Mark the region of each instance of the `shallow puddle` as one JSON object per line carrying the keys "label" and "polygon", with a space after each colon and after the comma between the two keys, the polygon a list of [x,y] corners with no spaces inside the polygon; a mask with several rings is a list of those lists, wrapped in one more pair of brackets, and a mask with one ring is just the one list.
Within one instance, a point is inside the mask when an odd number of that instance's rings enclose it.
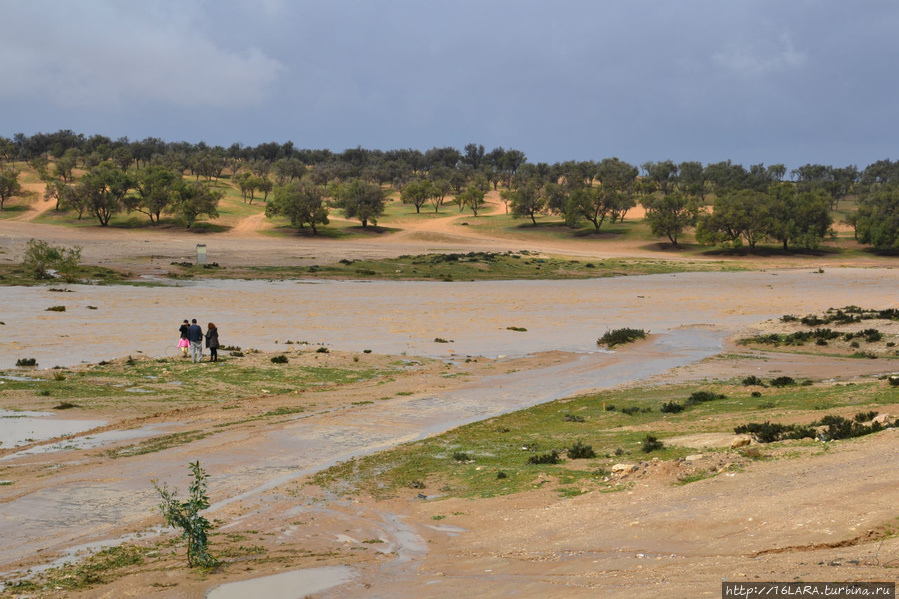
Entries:
{"label": "shallow puddle", "polygon": [[0,447],[8,448],[79,433],[107,424],[104,420],[66,420],[54,418],[52,413],[36,412],[19,412],[0,409]]}
{"label": "shallow puddle", "polygon": [[349,582],[358,577],[354,569],[344,566],[335,566],[291,571],[286,573],[225,584],[212,589],[205,595],[206,599],[245,599],[249,597],[263,597],[267,599],[301,599],[314,593],[318,593]]}

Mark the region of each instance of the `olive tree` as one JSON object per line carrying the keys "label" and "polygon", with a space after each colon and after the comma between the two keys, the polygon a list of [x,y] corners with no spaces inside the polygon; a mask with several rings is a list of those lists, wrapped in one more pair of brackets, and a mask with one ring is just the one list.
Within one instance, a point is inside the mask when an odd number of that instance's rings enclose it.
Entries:
{"label": "olive tree", "polygon": [[317,234],[317,224],[325,225],[329,223],[328,210],[324,204],[325,191],[324,187],[316,185],[309,180],[292,181],[286,185],[275,188],[273,198],[266,206],[265,215],[270,218],[274,216],[284,216],[288,218],[292,226],[302,229],[306,223],[312,228],[313,234]]}

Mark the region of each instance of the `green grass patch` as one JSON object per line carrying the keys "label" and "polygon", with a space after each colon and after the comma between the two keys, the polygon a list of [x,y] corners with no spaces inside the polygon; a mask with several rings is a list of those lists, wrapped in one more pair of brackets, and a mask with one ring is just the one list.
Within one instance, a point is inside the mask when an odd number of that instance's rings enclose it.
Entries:
{"label": "green grass patch", "polygon": [[[732,434],[737,425],[760,418],[805,424],[821,419],[815,407],[825,402],[837,409],[858,405],[885,406],[899,403],[899,398],[885,381],[873,381],[854,384],[850,395],[844,385],[819,384],[768,389],[763,400],[752,396],[752,390],[734,381],[712,385],[681,385],[615,390],[552,402],[455,429],[441,435],[340,464],[318,474],[314,482],[341,493],[365,492],[381,499],[408,493],[411,485],[425,493],[450,497],[488,497],[520,492],[548,485],[564,496],[573,493],[620,490],[622,482],[608,476],[610,467],[617,462],[634,463],[656,457],[669,461],[697,451],[668,441],[674,437],[706,432]],[[681,413],[662,413],[661,405],[674,402],[690,407]],[[563,417],[575,413],[590,425]],[[689,482],[710,476],[693,474]],[[643,453],[648,443],[652,453]]]}

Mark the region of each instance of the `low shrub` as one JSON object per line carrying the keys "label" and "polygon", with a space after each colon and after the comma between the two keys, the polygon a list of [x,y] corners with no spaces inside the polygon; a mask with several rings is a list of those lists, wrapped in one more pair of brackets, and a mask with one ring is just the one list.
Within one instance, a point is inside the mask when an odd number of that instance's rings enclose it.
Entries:
{"label": "low shrub", "polygon": [[763,381],[758,377],[754,375],[746,376],[742,381],[742,386],[760,386],[764,387],[765,385]]}
{"label": "low shrub", "polygon": [[646,337],[646,332],[642,329],[622,328],[620,329],[610,330],[605,333],[597,340],[597,344],[606,346],[610,348],[621,344],[633,342]]}
{"label": "low shrub", "polygon": [[585,418],[583,416],[570,414],[571,413],[566,413],[563,417],[565,421],[581,423],[585,422]]}
{"label": "low shrub", "polygon": [[271,358],[271,362],[277,364],[286,364],[290,361],[289,360],[287,356],[282,354],[282,355],[275,356]]}
{"label": "low shrub", "polygon": [[646,435],[642,442],[642,451],[645,453],[649,453],[653,451],[660,450],[664,448],[664,443],[652,435]]}
{"label": "low shrub", "polygon": [[453,455],[453,459],[458,462],[466,462],[473,461],[471,457],[467,453],[463,452],[455,452]]}
{"label": "low shrub", "polygon": [[316,351],[316,353],[325,353],[323,354],[329,353],[329,349],[326,347],[319,347]]}
{"label": "low shrub", "polygon": [[507,474],[505,472],[501,471],[500,470],[497,474],[497,479],[504,479],[508,478]]}
{"label": "low shrub", "polygon": [[763,396],[761,395],[763,394],[759,391],[755,391],[751,392],[751,397],[756,398]]}
{"label": "low shrub", "polygon": [[689,407],[701,403],[712,401],[718,399],[724,399],[727,397],[722,394],[716,394],[706,391],[698,391],[693,393],[692,393],[685,403],[685,407]]}
{"label": "low shrub", "polygon": [[45,311],[65,312],[67,308],[63,305],[58,305],[56,306],[52,306],[47,308]]}
{"label": "low shrub", "polygon": [[876,411],[870,411],[868,412],[861,412],[856,414],[853,419],[855,422],[862,423],[873,420],[879,413]]}
{"label": "low shrub", "polygon": [[591,445],[584,444],[580,441],[578,441],[567,450],[567,456],[571,459],[588,459],[595,458],[596,454]]}
{"label": "low shrub", "polygon": [[795,380],[791,377],[787,376],[781,376],[771,380],[770,385],[774,387],[783,387],[790,386],[795,384]]}
{"label": "low shrub", "polygon": [[36,358],[21,358],[17,360],[16,365],[18,367],[32,367],[37,366]]}
{"label": "low shrub", "polygon": [[557,450],[552,450],[550,453],[535,455],[528,458],[527,463],[535,465],[552,464],[558,464],[562,461]]}
{"label": "low shrub", "polygon": [[664,413],[679,413],[684,411],[686,407],[673,401],[662,404],[660,411]]}
{"label": "low shrub", "polygon": [[809,426],[786,425],[767,421],[763,423],[749,423],[735,427],[734,432],[737,434],[751,434],[759,443],[769,443],[786,439],[816,438],[817,434],[814,428]]}

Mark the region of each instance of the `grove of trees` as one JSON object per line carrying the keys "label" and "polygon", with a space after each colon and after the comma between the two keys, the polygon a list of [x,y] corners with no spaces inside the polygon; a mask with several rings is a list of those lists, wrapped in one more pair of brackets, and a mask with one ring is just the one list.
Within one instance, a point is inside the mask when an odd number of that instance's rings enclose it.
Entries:
{"label": "grove of trees", "polygon": [[728,160],[715,163],[650,161],[635,165],[613,157],[597,161],[529,162],[522,151],[471,143],[462,148],[372,150],[359,147],[336,153],[326,149],[301,149],[291,142],[221,147],[149,138],[137,141],[100,135],[86,136],[65,130],[54,133],[16,134],[9,138],[0,136],[0,183],[0,211],[9,198],[24,194],[16,162],[30,165],[46,185],[45,198],[56,200],[56,208],[94,217],[104,227],[119,212],[143,213],[154,226],[171,217],[189,228],[200,217],[216,218],[224,190],[232,186],[247,205],[262,202],[269,217],[283,217],[298,230],[308,226],[313,234],[329,223],[329,211],[336,209],[365,228],[377,225],[391,191],[418,213],[429,204],[437,213],[449,200],[477,217],[490,190],[498,191],[509,215],[537,227],[546,215],[572,228],[587,227],[598,235],[607,223],[621,223],[635,206],[642,204],[651,233],[678,246],[685,231],[694,230],[697,243],[754,249],[760,244],[775,244],[785,249],[814,249],[833,234],[834,214],[842,205],[838,217],[853,228],[858,242],[883,250],[899,248],[899,162],[881,160],[865,167],[806,164],[789,171],[783,164],[742,166]]}

